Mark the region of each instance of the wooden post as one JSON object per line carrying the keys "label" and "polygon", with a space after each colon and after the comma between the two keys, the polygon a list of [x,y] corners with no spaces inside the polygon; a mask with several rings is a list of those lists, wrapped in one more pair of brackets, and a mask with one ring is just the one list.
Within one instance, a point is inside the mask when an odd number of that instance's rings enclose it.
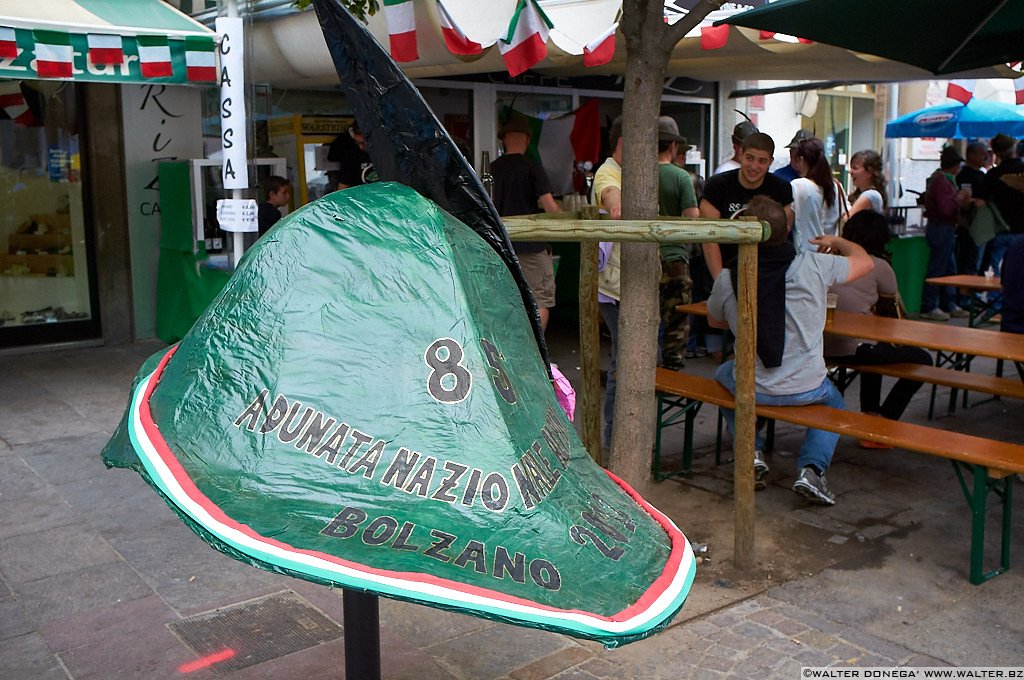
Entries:
{"label": "wooden post", "polygon": [[735,345],[736,403],[734,445],[734,561],[737,570],[746,571],[754,566],[754,542],[755,504],[754,473],[753,469],[756,427],[754,374],[756,349],[757,291],[757,244],[740,244],[739,253],[737,328]]}
{"label": "wooden post", "polygon": [[[600,355],[599,310],[597,299],[598,259],[598,243],[594,241],[581,241],[580,246],[579,312],[579,339],[582,381],[577,417],[579,421],[582,442],[594,460],[601,465]],[[598,219],[596,206],[584,206],[581,211],[583,219]]]}

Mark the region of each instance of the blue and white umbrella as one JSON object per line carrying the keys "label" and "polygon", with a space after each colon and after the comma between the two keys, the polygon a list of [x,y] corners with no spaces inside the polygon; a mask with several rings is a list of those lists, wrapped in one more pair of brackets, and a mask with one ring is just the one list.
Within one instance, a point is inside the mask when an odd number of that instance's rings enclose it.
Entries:
{"label": "blue and white umbrella", "polygon": [[1024,107],[1005,103],[971,99],[966,105],[959,102],[949,102],[913,111],[886,124],[885,138],[988,138],[1000,133],[1019,138],[1024,137]]}

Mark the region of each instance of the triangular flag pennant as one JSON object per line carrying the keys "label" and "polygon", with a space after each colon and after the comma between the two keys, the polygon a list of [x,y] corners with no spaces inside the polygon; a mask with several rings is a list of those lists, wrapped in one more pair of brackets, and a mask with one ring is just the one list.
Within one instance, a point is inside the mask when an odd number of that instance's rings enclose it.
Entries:
{"label": "triangular flag pennant", "polygon": [[592,97],[576,109],[574,123],[569,137],[576,161],[590,161],[596,164],[599,158],[601,145],[600,124],[600,103],[598,99]]}
{"label": "triangular flag pennant", "polygon": [[814,42],[813,40],[802,38],[797,38],[798,42],[802,44],[813,44]]}
{"label": "triangular flag pennant", "polygon": [[89,62],[95,65],[118,65],[124,63],[124,55],[121,36],[106,34],[88,34],[87,37]]}
{"label": "triangular flag pennant", "polygon": [[30,126],[35,120],[21,89],[20,81],[0,81],[0,108],[7,117],[19,125]]}
{"label": "triangular flag pennant", "polygon": [[73,69],[73,52],[70,41],[70,35],[64,32],[41,30],[33,30],[36,45],[35,49],[37,74],[43,78],[71,78]]}
{"label": "triangular flag pennant", "polygon": [[719,49],[725,46],[728,39],[730,26],[727,24],[719,26],[706,26],[701,28],[701,46],[703,50],[708,50]]}
{"label": "triangular flag pennant", "polygon": [[454,22],[440,0],[437,3],[438,14],[444,40],[448,50],[452,53],[458,55],[475,55],[483,52],[482,45],[469,39]]}
{"label": "triangular flag pennant", "polygon": [[418,57],[416,33],[415,10],[413,0],[384,0],[384,12],[389,34],[390,53],[394,60],[398,63],[416,61]]}
{"label": "triangular flag pennant", "polygon": [[609,63],[615,54],[615,34],[619,23],[615,23],[608,29],[585,46],[584,51],[584,65],[588,67],[598,66]]}
{"label": "triangular flag pennant", "polygon": [[759,30],[759,40],[767,40],[773,38],[776,34],[775,32],[771,31]]}
{"label": "triangular flag pennant", "polygon": [[535,0],[520,0],[512,18],[507,36],[499,40],[499,50],[503,56],[507,68],[511,76],[515,77],[543,60],[547,55],[546,41],[552,24]]}
{"label": "triangular flag pennant", "polygon": [[144,78],[154,78],[169,77],[173,76],[169,43],[167,36],[146,36],[140,35],[137,39],[141,73]]}
{"label": "triangular flag pennant", "polygon": [[8,59],[12,59],[16,58],[18,53],[16,39],[16,32],[14,28],[6,27],[0,27],[0,58]]}
{"label": "triangular flag pennant", "polygon": [[949,81],[946,93],[947,98],[953,99],[962,103],[967,104],[972,99],[976,81],[975,79],[959,79]]}
{"label": "triangular flag pennant", "polygon": [[1015,95],[1015,103],[1018,105],[1024,105],[1024,77],[1020,77],[1013,80]]}
{"label": "triangular flag pennant", "polygon": [[185,41],[185,52],[187,79],[194,82],[216,82],[217,74],[215,58],[215,44],[213,40],[205,37],[193,36],[186,36]]}

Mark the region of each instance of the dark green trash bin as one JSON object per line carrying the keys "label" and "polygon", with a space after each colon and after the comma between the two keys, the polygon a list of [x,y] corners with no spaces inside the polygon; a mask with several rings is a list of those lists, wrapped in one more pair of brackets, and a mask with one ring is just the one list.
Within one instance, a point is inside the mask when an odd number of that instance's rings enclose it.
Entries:
{"label": "dark green trash bin", "polygon": [[892,265],[896,275],[899,291],[908,312],[913,313],[919,313],[924,282],[930,251],[924,236],[904,236],[895,238],[889,241],[888,248],[892,255]]}

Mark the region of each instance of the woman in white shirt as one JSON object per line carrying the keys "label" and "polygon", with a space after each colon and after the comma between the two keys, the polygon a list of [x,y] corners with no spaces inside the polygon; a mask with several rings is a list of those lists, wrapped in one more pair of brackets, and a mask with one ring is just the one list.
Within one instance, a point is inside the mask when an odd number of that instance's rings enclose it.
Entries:
{"label": "woman in white shirt", "polygon": [[833,178],[830,166],[825,156],[823,143],[820,139],[813,137],[802,140],[798,143],[793,164],[801,176],[791,182],[794,214],[793,240],[798,249],[815,252],[818,248],[810,243],[811,239],[824,235],[836,235],[837,223],[840,213],[838,185]]}
{"label": "woman in white shirt", "polygon": [[878,153],[872,150],[863,150],[857,152],[851,157],[849,169],[851,181],[855,189],[850,195],[850,217],[863,210],[870,210],[886,216],[886,185],[882,165],[882,158]]}

